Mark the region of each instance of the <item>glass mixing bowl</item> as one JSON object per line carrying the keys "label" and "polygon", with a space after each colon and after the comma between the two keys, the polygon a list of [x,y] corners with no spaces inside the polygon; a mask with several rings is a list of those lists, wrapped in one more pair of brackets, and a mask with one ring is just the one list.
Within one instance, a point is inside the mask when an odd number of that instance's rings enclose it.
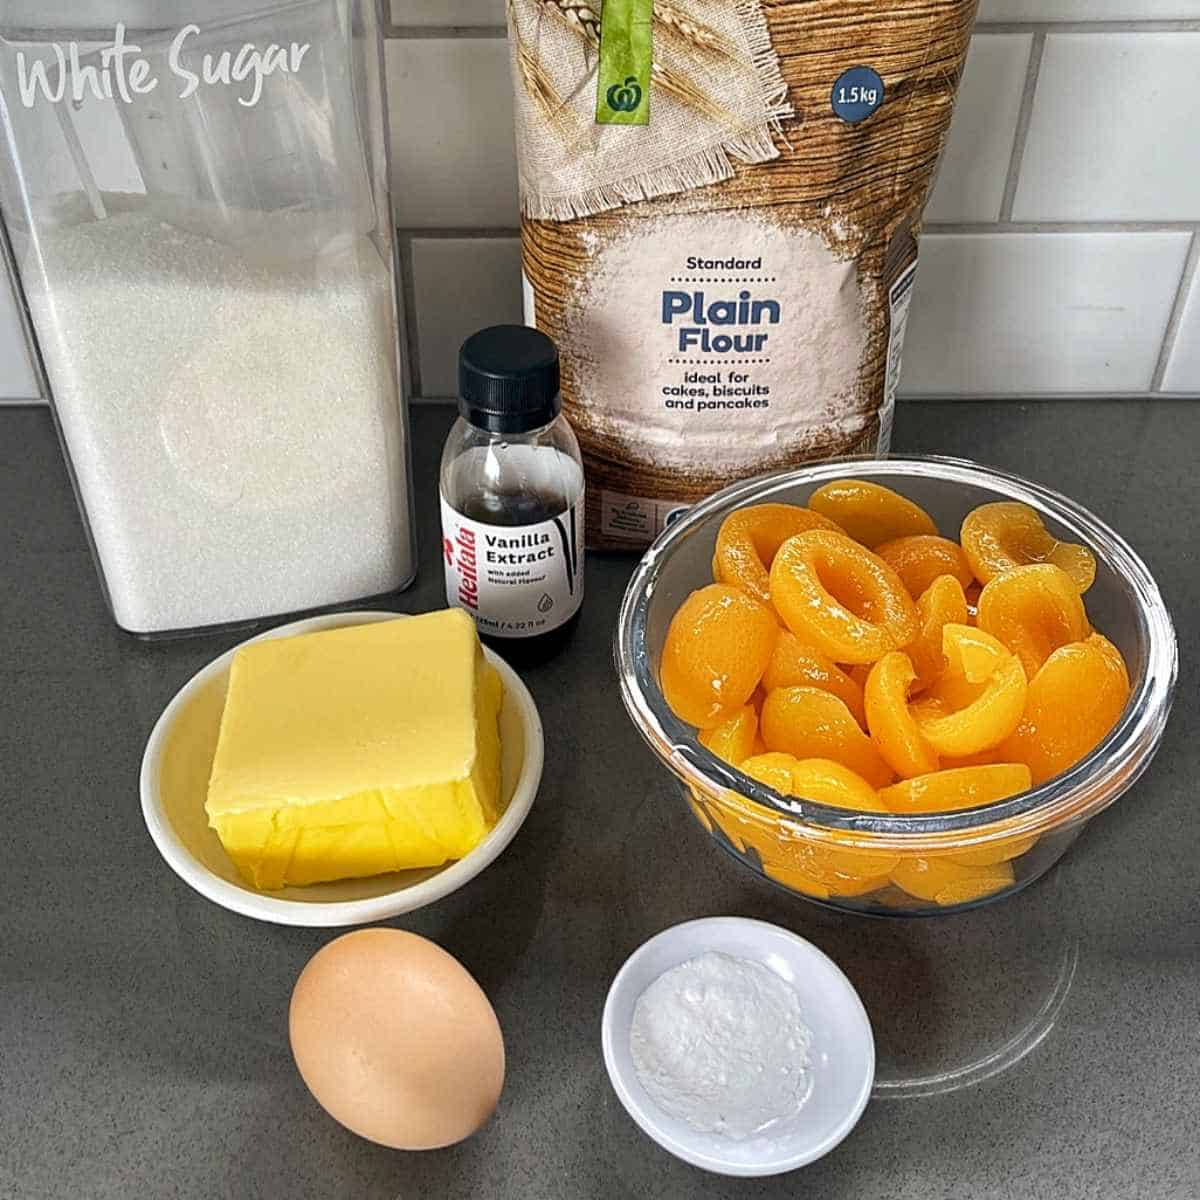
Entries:
{"label": "glass mixing bowl", "polygon": [[[725,851],[784,889],[840,910],[867,914],[915,916],[960,911],[1013,894],[1046,872],[1076,839],[1088,821],[1128,790],[1145,770],[1160,743],[1170,709],[1177,673],[1177,649],[1172,621],[1157,586],[1144,563],[1123,539],[1083,507],[1043,486],[967,461],[933,457],[832,461],[754,479],[727,488],[690,510],[658,538],[635,571],[623,600],[615,641],[622,697],[632,719],[656,755],[678,779],[694,816]],[[927,510],[944,533],[955,536],[965,515],[980,503],[1016,499],[1038,510],[1050,531],[1061,540],[1087,544],[1097,557],[1097,577],[1086,598],[1089,618],[1122,651],[1129,669],[1132,698],[1116,726],[1097,748],[1065,773],[1011,799],[975,808],[924,815],[858,813],[776,793],[711,754],[667,706],[658,683],[658,664],[669,621],[688,593],[712,581],[711,565],[718,528],[729,513],[746,505],[775,501],[803,505],[817,486],[851,476],[892,487]],[[891,879],[899,867],[904,879],[938,879],[945,862],[989,869],[983,881],[931,885],[926,899],[900,889]]]}

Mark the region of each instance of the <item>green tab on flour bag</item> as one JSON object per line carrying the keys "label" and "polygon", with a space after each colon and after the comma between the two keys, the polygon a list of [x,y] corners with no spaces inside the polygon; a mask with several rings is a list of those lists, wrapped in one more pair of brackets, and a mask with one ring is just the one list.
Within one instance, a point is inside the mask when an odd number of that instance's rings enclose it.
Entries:
{"label": "green tab on flour bag", "polygon": [[598,124],[621,125],[648,125],[649,119],[652,53],[653,0],[605,0],[602,11],[596,118]]}

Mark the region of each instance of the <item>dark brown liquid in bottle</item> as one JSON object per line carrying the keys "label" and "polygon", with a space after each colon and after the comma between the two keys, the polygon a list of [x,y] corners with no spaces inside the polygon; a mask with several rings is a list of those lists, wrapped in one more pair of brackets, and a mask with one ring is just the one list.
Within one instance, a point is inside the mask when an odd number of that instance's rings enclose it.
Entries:
{"label": "dark brown liquid in bottle", "polygon": [[[561,489],[547,489],[517,493],[477,493],[466,498],[459,508],[463,515],[474,521],[499,526],[518,527],[538,524],[563,515],[575,500]],[[560,652],[571,639],[580,617],[581,607],[568,621],[547,633],[524,637],[495,637],[480,630],[481,640],[512,665],[518,667],[535,666],[550,659]]]}

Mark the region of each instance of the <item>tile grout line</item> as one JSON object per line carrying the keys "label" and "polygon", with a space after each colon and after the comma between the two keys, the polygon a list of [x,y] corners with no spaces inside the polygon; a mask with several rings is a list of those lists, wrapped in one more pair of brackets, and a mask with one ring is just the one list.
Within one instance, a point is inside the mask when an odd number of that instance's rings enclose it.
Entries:
{"label": "tile grout line", "polygon": [[422,387],[419,337],[417,323],[415,280],[412,258],[412,238],[405,230],[397,230],[397,253],[404,324],[402,332],[405,344],[409,390],[408,401],[420,396]]}
{"label": "tile grout line", "polygon": [[1185,307],[1189,298],[1193,282],[1196,278],[1200,264],[1200,233],[1193,233],[1191,241],[1164,335],[1162,344],[1150,386],[1152,392],[1161,392],[1177,341]]}
{"label": "tile grout line", "polygon": [[[1155,399],[1177,401],[1200,400],[1200,391],[1163,393],[1146,391],[1098,392],[1080,392],[1030,393],[1026,392],[952,393],[926,393],[906,395],[902,394],[897,397],[897,404],[925,404],[948,403],[964,405],[979,403],[1030,404],[1059,403],[1078,401],[1108,401],[1116,404]],[[457,403],[454,396],[414,396],[413,403],[424,406],[450,405]],[[38,403],[18,401],[14,403]]]}
{"label": "tile grout line", "polygon": [[1068,34],[1083,33],[1100,35],[1115,33],[1185,33],[1200,32],[1200,20],[1183,18],[1177,19],[1131,19],[1085,20],[1070,20],[978,21],[974,29],[977,33],[992,34],[1040,32],[1054,34]]}
{"label": "tile grout line", "polygon": [[462,239],[512,239],[520,237],[520,227],[438,227],[428,228],[405,226],[400,229],[401,233],[415,240]]}
{"label": "tile grout line", "polygon": [[1071,401],[1110,401],[1117,404],[1133,401],[1155,400],[1200,400],[1200,391],[1173,392],[1166,393],[1142,390],[1138,391],[1034,392],[991,392],[971,393],[958,392],[898,394],[897,404],[953,403],[957,404],[992,403],[1029,404],[1056,403]]}
{"label": "tile grout line", "polygon": [[[1200,221],[1160,220],[1135,220],[1019,221],[963,221],[925,221],[922,231],[934,234],[1045,233],[1127,233],[1200,232]],[[415,240],[471,239],[518,239],[521,235],[520,227],[425,227],[403,226],[399,231]]]}
{"label": "tile grout line", "polygon": [[[1200,20],[1190,19],[1132,19],[1086,20],[1071,20],[979,21],[974,30],[981,35],[1021,33],[1048,34],[1179,33],[1200,32]],[[391,40],[463,39],[502,39],[508,35],[504,25],[408,25],[401,23],[387,23],[383,29],[384,36]]]}
{"label": "tile grout line", "polygon": [[[1100,20],[1045,20],[977,21],[974,31],[981,34],[1034,33],[1089,33],[1101,35],[1115,33],[1200,33],[1200,20],[1183,18],[1175,19],[1150,19],[1129,18]],[[505,25],[413,25],[390,21],[381,24],[383,38],[390,40],[470,39],[502,39],[508,35]],[[81,40],[104,41],[111,36],[111,26],[75,30]]]}
{"label": "tile grout line", "polygon": [[506,26],[475,26],[441,25],[416,26],[396,24],[389,24],[384,27],[384,38],[392,40],[463,39],[498,39],[507,37]]}
{"label": "tile grout line", "polygon": [[393,231],[394,290],[397,325],[396,334],[399,356],[400,399],[403,403],[414,394],[413,368],[409,322],[414,298],[409,295],[404,283],[404,248],[402,235],[398,229]]}
{"label": "tile grout line", "polygon": [[[1200,20],[1183,18],[1175,19],[1148,19],[1129,18],[1100,20],[1045,20],[977,21],[974,32],[986,34],[1028,33],[1032,32],[1109,34],[1114,33],[1183,33],[1200,32]],[[505,25],[413,25],[389,21],[381,25],[382,36],[389,40],[467,39],[502,39],[508,35]],[[76,29],[79,39],[102,42],[111,36],[111,27]]]}
{"label": "tile grout line", "polygon": [[1033,34],[1025,79],[999,216],[1001,222],[1011,221],[1016,194],[1033,116],[1034,105],[1047,36],[1043,32]]}
{"label": "tile grout line", "polygon": [[[1103,400],[1115,403],[1143,400],[1200,401],[1200,390],[1174,392],[1151,391],[1131,392],[1030,393],[1024,392],[1002,393],[940,393],[900,395],[896,398],[899,404],[919,404],[950,403],[966,405],[977,403],[1033,404]],[[48,404],[43,397],[24,398],[0,398],[0,410],[20,408],[42,408]],[[455,397],[443,395],[428,396],[415,394],[410,397],[410,404],[417,406],[453,405],[457,402]]]}
{"label": "tile grout line", "polygon": [[925,222],[923,233],[949,235],[1062,234],[1131,233],[1200,233],[1200,221],[1110,221],[1094,220],[1090,221],[1003,221],[981,222]]}

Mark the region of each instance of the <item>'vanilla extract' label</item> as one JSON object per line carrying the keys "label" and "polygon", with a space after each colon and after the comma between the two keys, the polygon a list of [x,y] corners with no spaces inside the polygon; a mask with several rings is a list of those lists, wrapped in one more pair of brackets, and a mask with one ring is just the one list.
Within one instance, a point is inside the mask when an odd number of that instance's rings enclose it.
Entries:
{"label": "'vanilla extract' label", "polygon": [[481,633],[498,638],[526,638],[551,632],[573,618],[583,601],[583,522],[584,500],[582,491],[573,505],[548,520],[520,526],[500,526],[474,520],[458,512],[443,497],[441,501],[444,564],[448,602],[471,613]]}

